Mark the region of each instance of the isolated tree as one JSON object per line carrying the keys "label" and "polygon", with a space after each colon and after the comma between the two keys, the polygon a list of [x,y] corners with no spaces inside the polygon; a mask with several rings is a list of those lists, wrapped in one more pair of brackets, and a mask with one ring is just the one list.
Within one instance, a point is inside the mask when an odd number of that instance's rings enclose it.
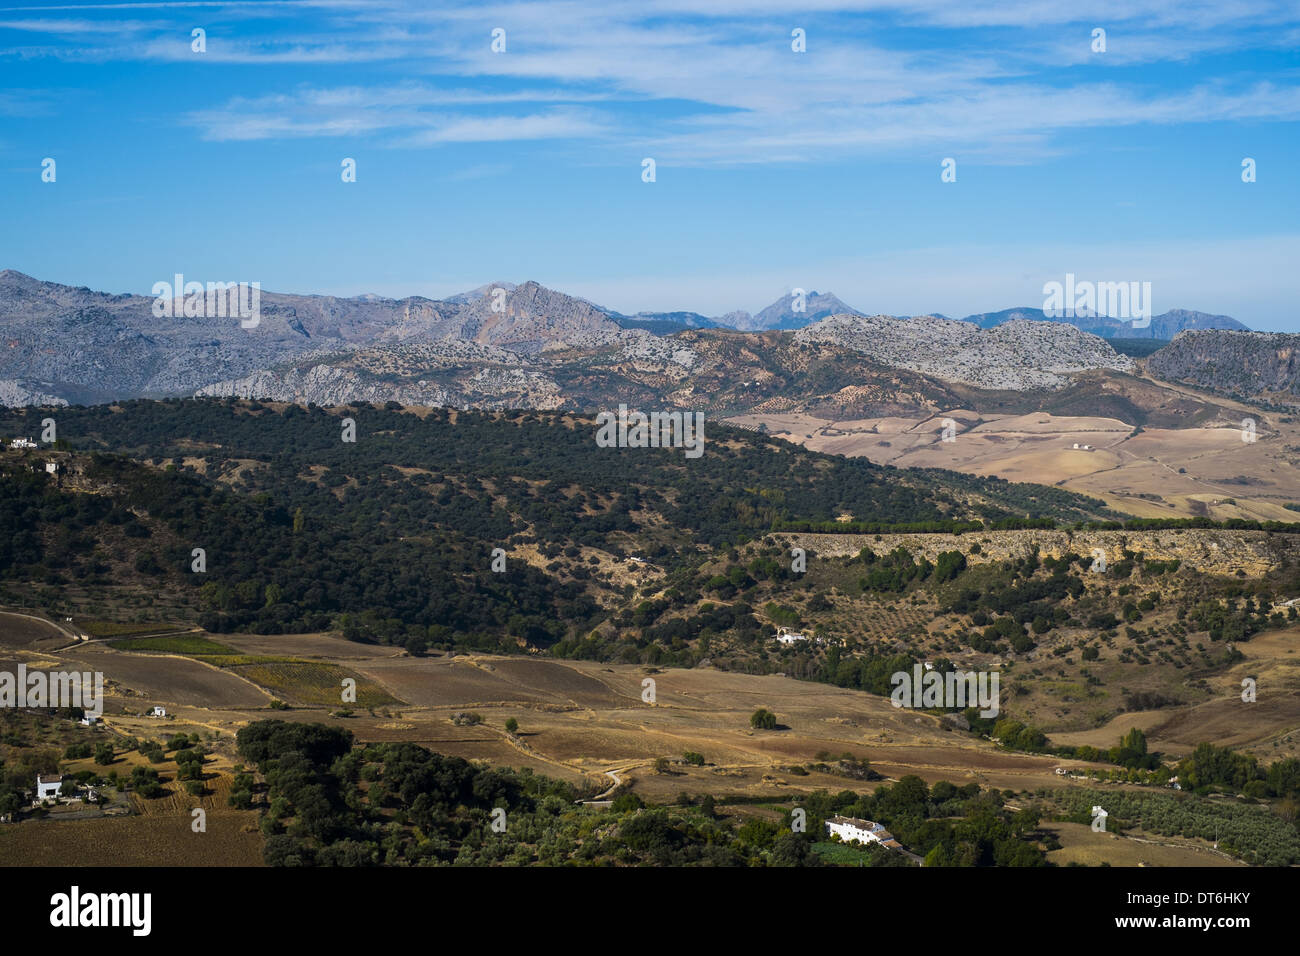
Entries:
{"label": "isolated tree", "polygon": [[1131,750],[1141,755],[1147,754],[1147,741],[1144,732],[1137,728],[1131,728],[1121,739],[1120,746],[1124,749]]}
{"label": "isolated tree", "polygon": [[515,718],[511,717],[505,723],[505,729],[512,735],[517,733],[519,724]]}
{"label": "isolated tree", "polygon": [[777,722],[776,715],[765,708],[759,708],[750,718],[751,727],[755,729],[775,729]]}
{"label": "isolated tree", "polygon": [[629,791],[620,795],[613,800],[611,804],[611,810],[615,813],[626,813],[644,808],[645,804],[643,800],[634,792]]}

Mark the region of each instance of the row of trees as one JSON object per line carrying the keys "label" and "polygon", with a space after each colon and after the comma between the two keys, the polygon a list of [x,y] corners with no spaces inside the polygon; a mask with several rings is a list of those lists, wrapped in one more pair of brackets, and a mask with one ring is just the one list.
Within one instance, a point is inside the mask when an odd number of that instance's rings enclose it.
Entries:
{"label": "row of trees", "polygon": [[1149,832],[1198,838],[1217,843],[1219,848],[1233,852],[1252,863],[1269,866],[1290,866],[1300,863],[1300,833],[1295,824],[1263,807],[1253,807],[1201,799],[1189,794],[1173,794],[1159,791],[1147,792],[1114,789],[1104,790],[1072,788],[1050,792],[1050,798],[1063,809],[1063,818],[1080,823],[1091,822],[1093,806],[1102,806],[1107,812],[1107,830],[1120,833],[1125,827],[1138,827]]}

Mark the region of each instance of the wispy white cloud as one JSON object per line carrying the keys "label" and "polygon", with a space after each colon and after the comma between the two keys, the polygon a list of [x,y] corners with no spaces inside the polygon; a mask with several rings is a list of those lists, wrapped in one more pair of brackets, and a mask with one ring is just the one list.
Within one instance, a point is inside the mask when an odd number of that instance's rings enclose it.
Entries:
{"label": "wispy white cloud", "polygon": [[[255,3],[74,4],[40,8],[42,15],[0,22],[0,28],[53,39],[3,52],[97,60],[196,61],[223,67],[335,66],[367,63],[425,77],[425,84],[378,83],[286,92],[261,99],[233,98],[194,110],[186,118],[207,140],[375,134],[407,147],[459,141],[558,138],[632,145],[675,165],[792,162],[886,151],[944,148],[994,162],[1023,162],[1027,150],[1042,157],[1068,148],[1061,134],[1084,128],[1233,120],[1296,120],[1298,77],[1284,74],[1265,85],[1254,75],[1199,74],[1194,81],[1168,76],[1155,86],[1134,66],[1220,57],[1243,50],[1284,51],[1300,32],[1294,3],[1283,0],[1049,0],[810,0],[794,8],[780,0],[717,0],[703,9],[687,0],[563,0],[480,4],[457,0],[432,5],[402,0],[295,0]],[[189,30],[195,9],[209,17],[206,54],[191,51]],[[161,22],[93,17],[93,11],[183,12]],[[790,30],[806,28],[808,53],[790,51]],[[1106,54],[1091,52],[1092,27],[1108,29]],[[506,29],[507,52],[491,52],[491,31]],[[553,103],[546,109],[520,112],[510,103]]]}
{"label": "wispy white cloud", "polygon": [[[605,97],[554,90],[509,91],[498,93],[448,89],[408,83],[385,87],[302,88],[293,93],[251,98],[236,98],[218,108],[191,112],[186,121],[200,128],[207,140],[249,140],[286,138],[353,136],[364,134],[391,133],[390,145],[424,146],[447,142],[477,142],[594,136],[604,128],[597,114],[568,104],[598,100]],[[509,107],[534,103],[559,104],[538,112],[470,116],[454,111],[459,107]]]}
{"label": "wispy white cloud", "polygon": [[446,121],[401,140],[398,145],[415,146],[455,142],[478,142],[570,138],[589,138],[601,132],[604,128],[598,119],[586,112],[566,109],[555,109],[541,113],[483,118],[465,117]]}
{"label": "wispy white cloud", "polygon": [[56,17],[43,17],[35,19],[0,20],[0,30],[10,30],[34,33],[42,33],[71,36],[136,34],[151,30],[156,31],[163,28],[164,24],[157,22],[60,18]]}

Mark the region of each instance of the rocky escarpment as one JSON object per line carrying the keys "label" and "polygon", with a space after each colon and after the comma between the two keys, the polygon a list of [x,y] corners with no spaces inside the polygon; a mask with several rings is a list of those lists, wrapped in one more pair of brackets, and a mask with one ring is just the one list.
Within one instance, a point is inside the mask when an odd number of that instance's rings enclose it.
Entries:
{"label": "rocky escarpment", "polygon": [[245,377],[204,387],[195,393],[201,396],[234,397],[330,406],[363,402],[380,404],[391,401],[410,406],[445,406],[490,409],[519,408],[553,409],[562,405],[562,396],[555,382],[542,373],[530,369],[489,366],[460,371],[436,370],[401,381],[376,376],[367,370],[315,363],[302,368],[293,367],[274,371],[260,371]]}
{"label": "rocky escarpment", "polygon": [[1022,390],[1064,387],[1067,373],[1100,368],[1129,372],[1135,365],[1130,357],[1118,354],[1102,339],[1064,324],[1015,320],[985,331],[967,322],[931,317],[901,319],[888,316],[867,317],[835,315],[794,333],[796,342],[828,342],[852,349],[881,364],[916,371],[946,380],[991,389]]}
{"label": "rocky escarpment", "polygon": [[[169,316],[153,296],[104,293],[47,282],[6,269],[0,276],[0,377],[19,383],[28,391],[82,403],[137,397],[192,394],[213,386],[255,377],[264,384],[272,381],[259,373],[318,354],[376,347],[452,342],[504,347],[517,355],[535,355],[592,334],[617,336],[622,330],[600,308],[533,283],[494,285],[484,294],[446,303],[417,296],[399,300],[372,296],[349,298],[260,292],[257,323],[245,324],[234,312],[229,301],[193,294],[177,300]],[[241,277],[217,276],[202,279],[227,280]],[[14,386],[13,402],[24,397]],[[174,276],[160,276],[160,282],[173,282]]]}
{"label": "rocky escarpment", "polygon": [[[975,532],[964,534],[846,534],[794,533],[778,535],[789,544],[826,556],[856,555],[864,546],[881,555],[898,547],[905,547],[915,556],[925,556],[934,562],[944,551],[960,551],[971,564],[1028,558],[1037,547],[1040,557],[1059,557],[1071,553],[1089,557],[1097,548],[1105,552],[1107,563],[1121,562],[1124,550],[1143,554],[1147,560],[1178,560],[1190,567],[1210,573],[1260,576],[1279,567],[1285,559],[1294,562],[1300,555],[1300,535],[1238,530],[1202,529],[1176,529],[1155,531],[1083,531],[1027,530]],[[980,545],[979,553],[970,553],[973,544]]]}
{"label": "rocky escarpment", "polygon": [[1300,395],[1300,334],[1219,330],[1183,331],[1168,345],[1151,355],[1146,362],[1147,369],[1159,377],[1230,395],[1252,396],[1264,393]]}
{"label": "rocky escarpment", "polygon": [[[596,369],[611,375],[643,375],[670,383],[680,382],[700,359],[688,342],[615,327],[570,332],[568,342],[551,341],[532,356],[501,346],[458,340],[415,345],[386,346],[318,354],[247,375],[210,384],[194,391],[199,396],[253,398],[324,405],[395,401],[405,405],[446,405],[491,409],[514,408],[555,409],[577,396],[562,389],[556,377],[574,378]],[[612,377],[604,393],[618,390]]]}
{"label": "rocky escarpment", "polygon": [[11,407],[21,407],[30,405],[43,406],[66,406],[69,402],[41,389],[38,385],[25,383],[18,381],[5,379],[0,381],[0,406]]}

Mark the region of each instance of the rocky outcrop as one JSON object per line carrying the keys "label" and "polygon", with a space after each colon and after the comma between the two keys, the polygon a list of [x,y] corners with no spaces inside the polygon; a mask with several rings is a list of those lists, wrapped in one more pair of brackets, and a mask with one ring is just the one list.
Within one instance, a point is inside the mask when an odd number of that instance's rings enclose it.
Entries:
{"label": "rocky outcrop", "polygon": [[1104,340],[1067,325],[1016,320],[986,331],[964,321],[927,317],[901,319],[888,316],[865,317],[838,315],[823,320],[795,333],[796,342],[827,342],[853,349],[878,363],[932,375],[943,380],[992,389],[1022,390],[1064,387],[1067,373],[1099,368],[1128,371],[1134,367],[1133,359],[1115,352]]}
{"label": "rocky outcrop", "polygon": [[[134,397],[191,394],[251,378],[265,388],[274,381],[261,373],[315,355],[384,346],[458,342],[507,348],[518,357],[560,348],[589,333],[616,335],[622,330],[598,307],[531,282],[518,286],[491,286],[448,303],[417,297],[398,300],[372,296],[350,298],[261,292],[257,325],[246,327],[237,316],[208,307],[204,296],[182,298],[176,316],[154,316],[155,297],[140,295],[116,295],[46,282],[6,269],[0,279],[0,380],[43,383],[37,392],[71,401],[87,403]],[[186,277],[186,281],[204,278],[253,282],[255,277]]]}
{"label": "rocky outcrop", "polygon": [[1146,361],[1147,370],[1160,377],[1229,395],[1252,396],[1262,393],[1277,393],[1300,395],[1300,334],[1243,331],[1206,330],[1182,332],[1168,345],[1151,355]]}
{"label": "rocky outcrop", "polygon": [[12,380],[0,380],[0,406],[11,407],[36,406],[64,406],[69,405],[67,401],[41,389],[37,386],[31,387],[21,382]]}
{"label": "rocky outcrop", "polygon": [[[1147,560],[1179,560],[1183,565],[1210,573],[1235,574],[1239,571],[1252,578],[1278,568],[1285,558],[1293,562],[1300,556],[1300,535],[1212,529],[1182,529],[1154,531],[1077,531],[1031,530],[973,532],[965,534],[846,534],[794,533],[777,535],[790,546],[803,547],[811,553],[840,557],[858,554],[864,546],[882,555],[898,547],[905,547],[916,557],[924,555],[933,562],[944,551],[960,551],[971,564],[1028,558],[1036,547],[1041,557],[1059,558],[1070,553],[1091,557],[1095,548],[1105,552],[1108,564],[1122,561],[1124,550],[1143,554]],[[978,554],[969,553],[975,543],[981,548]]]}

